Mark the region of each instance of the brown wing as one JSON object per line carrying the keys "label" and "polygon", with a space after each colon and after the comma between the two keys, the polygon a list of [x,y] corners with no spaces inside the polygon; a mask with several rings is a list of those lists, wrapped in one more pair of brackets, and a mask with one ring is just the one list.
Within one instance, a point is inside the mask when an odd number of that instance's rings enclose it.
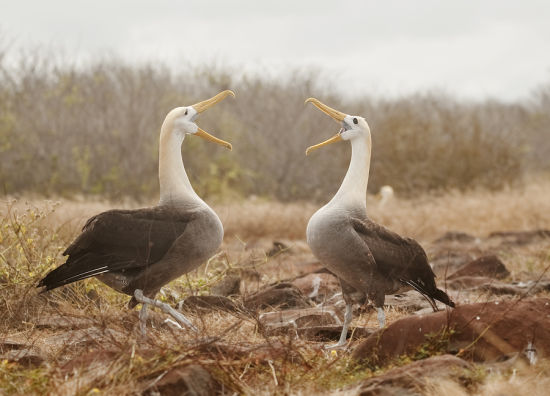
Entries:
{"label": "brown wing", "polygon": [[171,208],[159,207],[134,210],[112,210],[98,214],[87,221],[81,233],[77,238],[65,251],[63,255],[68,256],[67,261],[62,265],[49,273],[45,278],[41,280],[38,286],[45,286],[47,290],[103,273],[125,270],[136,270],[158,261],[163,257],[174,242],[184,231],[187,225],[194,217],[193,213],[180,212]]}
{"label": "brown wing", "polygon": [[396,280],[415,289],[427,297],[437,299],[450,306],[455,306],[447,295],[436,287],[435,280],[435,275],[429,264],[427,256],[423,248],[414,239],[404,238],[393,232],[371,221],[352,218],[352,224],[354,229],[366,243],[375,259],[377,266],[377,270],[385,276]]}

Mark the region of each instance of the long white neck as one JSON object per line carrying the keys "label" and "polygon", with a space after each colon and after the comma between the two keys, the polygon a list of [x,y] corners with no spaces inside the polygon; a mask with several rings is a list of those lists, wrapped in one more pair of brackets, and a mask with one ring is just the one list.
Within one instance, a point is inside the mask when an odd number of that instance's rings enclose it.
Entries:
{"label": "long white neck", "polygon": [[352,152],[349,168],[339,189],[329,204],[347,208],[355,208],[360,207],[366,210],[366,194],[369,174],[371,155],[371,138],[369,133],[366,138],[356,138],[351,140]]}
{"label": "long white neck", "polygon": [[181,148],[184,138],[184,134],[173,133],[173,121],[167,119],[163,124],[160,135],[159,152],[159,168],[160,198],[159,205],[180,205],[199,204],[203,202],[193,189],[185,170],[181,154]]}

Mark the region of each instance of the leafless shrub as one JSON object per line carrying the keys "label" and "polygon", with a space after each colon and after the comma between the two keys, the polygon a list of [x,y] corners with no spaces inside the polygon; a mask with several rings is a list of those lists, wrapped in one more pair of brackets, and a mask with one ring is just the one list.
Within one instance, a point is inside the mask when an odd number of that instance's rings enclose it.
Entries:
{"label": "leafless shrub", "polygon": [[349,148],[343,143],[306,158],[303,150],[339,129],[331,120],[303,104],[305,97],[316,96],[345,112],[367,116],[373,134],[373,155],[370,188],[375,192],[381,185],[390,184],[401,194],[416,194],[421,191],[455,188],[464,189],[481,186],[494,189],[518,182],[526,171],[537,172],[548,168],[549,87],[540,88],[525,104],[507,104],[498,102],[464,103],[439,93],[429,93],[391,100],[375,100],[367,97],[350,103],[330,89],[320,89],[322,74],[293,71],[283,80],[247,76],[219,65],[190,67],[181,71],[174,71],[160,64],[129,64],[114,57],[100,59],[88,64],[71,64],[48,52],[26,51],[5,61],[7,49],[0,49],[0,191],[7,195],[34,192],[43,195],[71,196],[75,194],[98,195],[111,198],[130,196],[139,200],[149,200],[157,195],[158,134],[164,115],[175,106],[193,103],[229,87],[237,92],[237,100],[228,100],[200,118],[201,127],[235,143],[232,153],[190,137],[183,146],[183,157],[193,183],[201,195],[230,197],[255,195],[283,200],[326,200],[336,189],[347,168]]}

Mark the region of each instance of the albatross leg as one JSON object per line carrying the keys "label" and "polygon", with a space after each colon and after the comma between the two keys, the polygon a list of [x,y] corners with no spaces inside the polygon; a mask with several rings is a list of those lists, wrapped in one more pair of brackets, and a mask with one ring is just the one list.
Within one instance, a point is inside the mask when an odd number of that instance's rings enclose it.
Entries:
{"label": "albatross leg", "polygon": [[382,328],[385,326],[385,313],[383,307],[376,307],[377,311],[377,316],[379,323],[379,327]]}
{"label": "albatross leg", "polygon": [[142,307],[139,314],[140,326],[140,330],[143,336],[144,335],[146,334],[147,308],[147,304],[146,303],[142,303]]}
{"label": "albatross leg", "polygon": [[353,309],[352,311],[353,304],[351,303],[347,303],[346,305],[346,309],[344,317],[344,321],[342,331],[338,343],[333,345],[329,345],[325,346],[325,349],[335,349],[344,347],[346,344],[346,340],[348,329],[352,319]]}
{"label": "albatross leg", "polygon": [[[134,296],[137,301],[143,304],[142,311],[147,309],[144,306],[148,304],[160,308],[164,312],[170,315],[179,323],[187,327],[196,332],[198,331],[194,325],[182,314],[169,305],[160,301],[146,297],[141,289],[135,289]],[[140,322],[142,319],[142,315],[140,312]],[[145,312],[144,316],[146,319],[146,311]],[[144,326],[141,331],[144,332]]]}

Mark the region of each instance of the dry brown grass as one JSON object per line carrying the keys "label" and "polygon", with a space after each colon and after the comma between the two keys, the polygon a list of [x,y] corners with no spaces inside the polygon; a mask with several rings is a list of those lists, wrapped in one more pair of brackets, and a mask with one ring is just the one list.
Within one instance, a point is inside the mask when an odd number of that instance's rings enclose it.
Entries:
{"label": "dry brown grass", "polygon": [[511,188],[496,192],[489,192],[484,190],[472,191],[467,193],[453,192],[442,195],[425,195],[409,200],[398,200],[391,202],[382,210],[372,208],[371,217],[399,233],[424,240],[430,240],[448,231],[461,231],[469,233],[475,236],[485,236],[494,231],[517,230],[526,230],[546,228],[550,227],[550,179],[540,179],[522,187]]}
{"label": "dry brown grass", "polygon": [[[544,361],[536,366],[530,366],[521,362],[505,369],[498,369],[492,373],[488,373],[482,384],[477,387],[475,394],[481,396],[522,396],[526,395],[535,396],[544,396],[548,395],[550,383],[550,369],[548,361]],[[467,390],[456,383],[446,379],[445,381],[430,383],[426,391],[426,396],[437,396],[441,395],[456,396],[466,396],[470,394]]]}
{"label": "dry brown grass", "polygon": [[[89,216],[112,207],[138,207],[134,202],[113,203],[90,200],[49,202],[36,198],[1,205],[0,252],[0,314],[4,319],[0,325],[0,342],[15,340],[41,348],[45,353],[46,362],[31,368],[11,362],[0,362],[0,389],[7,394],[42,394],[55,391],[59,394],[91,394],[97,388],[104,393],[133,394],[146,392],[157,377],[171,368],[197,361],[214,374],[230,391],[245,394],[317,394],[341,388],[375,373],[364,367],[355,367],[344,352],[332,354],[322,349],[320,344],[296,340],[291,335],[265,337],[254,318],[225,313],[190,314],[193,322],[200,330],[200,336],[159,327],[163,316],[152,313],[157,327],[149,330],[150,338],[142,339],[136,331],[137,312],[128,312],[125,305],[128,298],[91,279],[38,297],[34,284],[47,270],[61,263],[60,250],[72,239]],[[260,279],[248,282],[246,290],[252,291],[269,283],[295,275],[303,264],[314,259],[304,241],[306,222],[319,205],[310,203],[283,204],[257,200],[247,200],[212,205],[224,223],[226,234],[222,250],[226,253],[211,262],[207,271],[203,268],[170,284],[164,299],[172,304],[180,297],[204,292],[228,268],[253,268],[261,274]],[[458,230],[482,237],[493,231],[550,228],[550,181],[538,181],[527,186],[494,193],[475,191],[467,193],[452,192],[442,195],[426,195],[412,199],[394,199],[381,208],[376,196],[368,196],[368,210],[372,218],[400,233],[429,242],[449,230]],[[547,364],[544,360],[541,366],[479,378],[476,390],[485,395],[496,395],[505,390],[518,395],[523,388],[534,395],[543,394],[549,378]],[[525,270],[535,272],[549,265],[548,244],[509,251],[505,261],[514,274]],[[75,321],[90,320],[95,333],[84,342],[77,342],[83,331],[76,328],[57,328],[47,325],[49,319],[71,318]],[[99,353],[108,353],[108,360],[67,371],[66,363],[82,356],[87,358]],[[428,394],[464,394],[465,390],[452,383],[437,383],[429,387]],[[274,239],[290,243],[291,251],[272,258],[264,255]],[[367,312],[354,318],[353,325],[376,327],[377,315]],[[254,351],[241,356],[232,353],[240,348],[256,348],[267,344],[270,358],[259,358]],[[218,344],[227,345],[229,349],[217,350],[196,346],[210,339],[216,339]],[[392,322],[407,314],[397,309],[386,309],[388,321]]]}
{"label": "dry brown grass", "polygon": [[[367,198],[367,212],[372,219],[400,234],[413,237],[423,241],[430,241],[448,231],[461,231],[477,236],[485,236],[494,231],[523,230],[550,228],[550,177],[546,178],[541,177],[524,186],[505,189],[497,192],[480,189],[467,192],[452,191],[444,194],[425,194],[409,199],[394,198],[381,207],[377,196],[369,194]],[[262,238],[305,239],[305,232],[308,220],[321,205],[303,202],[299,203],[284,203],[255,199],[250,199],[212,205],[224,224],[226,239],[237,237],[243,240],[254,238]],[[57,208],[53,214],[47,217],[51,226],[56,227],[63,225],[78,227],[90,216],[101,211],[119,207],[132,208],[141,206],[130,201],[113,203],[99,200],[72,200],[60,199],[46,200],[36,198],[18,200],[15,207],[23,208],[30,205],[39,208],[56,203]]]}

